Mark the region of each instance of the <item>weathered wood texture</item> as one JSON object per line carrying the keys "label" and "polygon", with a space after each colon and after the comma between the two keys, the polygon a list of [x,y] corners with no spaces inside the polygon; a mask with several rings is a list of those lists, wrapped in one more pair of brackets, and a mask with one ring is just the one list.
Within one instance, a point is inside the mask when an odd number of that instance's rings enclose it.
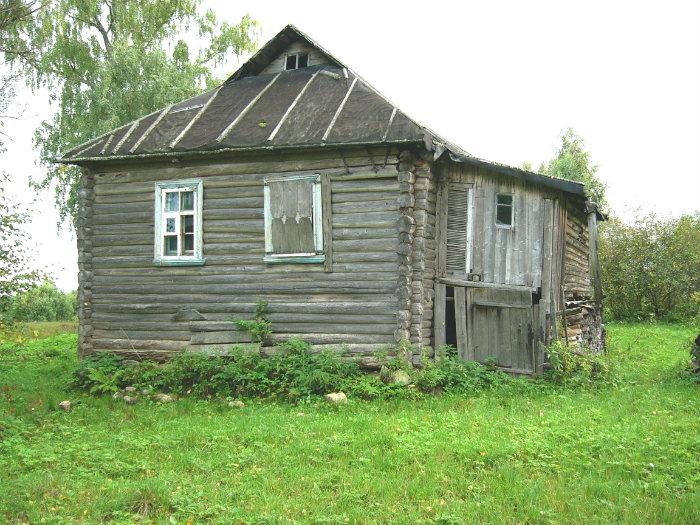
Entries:
{"label": "weathered wood texture", "polygon": [[95,177],[89,169],[82,169],[79,185],[79,204],[77,226],[76,231],[77,247],[79,255],[78,260],[78,303],[79,335],[78,352],[81,357],[90,354],[93,349],[92,304],[94,271],[93,262],[93,246],[94,238],[92,224],[93,220],[95,192],[94,193]]}
{"label": "weathered wood texture", "polygon": [[[544,214],[544,197],[556,197],[549,190],[482,169],[451,162],[439,165],[440,192],[447,194],[443,208],[449,200],[449,189],[458,185],[473,185],[474,195],[472,206],[471,235],[471,272],[455,271],[454,254],[445,254],[444,271],[452,275],[471,274],[483,282],[534,287],[541,287],[542,255],[542,238]],[[497,227],[496,222],[496,196],[500,193],[513,195],[513,226],[509,228]],[[458,221],[453,217],[452,222],[466,227],[467,220]],[[440,222],[446,227],[451,218],[447,217]],[[465,243],[469,232],[463,231]],[[450,242],[446,237],[443,242]],[[455,234],[453,239],[460,237]]]}
{"label": "weathered wood texture", "polygon": [[597,258],[597,218],[594,210],[588,212],[584,203],[570,200],[567,204],[566,229],[566,247],[564,256],[563,293],[566,302],[565,311],[567,339],[583,343],[595,351],[604,349],[604,333],[602,321],[602,292],[600,288],[599,273]]}
{"label": "weathered wood texture", "polygon": [[[372,150],[275,155],[194,163],[125,165],[94,174],[85,171],[81,184],[81,222],[78,230],[81,278],[81,353],[112,350],[162,357],[177,350],[219,351],[246,338],[236,331],[231,320],[252,318],[257,300],[268,300],[274,342],[297,335],[318,346],[331,345],[352,355],[366,356],[395,341],[399,237],[397,222],[400,196],[396,165],[398,151]],[[331,264],[264,264],[263,178],[316,173],[329,182],[330,218],[332,245]],[[204,267],[156,267],[153,263],[154,182],[194,178],[203,179]]]}

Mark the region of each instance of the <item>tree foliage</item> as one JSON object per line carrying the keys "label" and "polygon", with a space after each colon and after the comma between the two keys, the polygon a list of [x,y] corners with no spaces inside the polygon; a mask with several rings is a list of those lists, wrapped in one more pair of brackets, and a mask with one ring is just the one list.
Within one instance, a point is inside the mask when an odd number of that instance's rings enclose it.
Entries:
{"label": "tree foliage", "polygon": [[569,127],[561,136],[561,144],[555,157],[546,164],[542,164],[539,169],[539,174],[580,182],[584,184],[586,192],[588,198],[604,208],[608,205],[605,195],[606,186],[597,175],[597,165],[592,164],[591,155],[585,148],[585,141]]}
{"label": "tree foliage", "polygon": [[674,219],[663,219],[651,214],[638,217],[633,224],[626,224],[617,219],[612,219],[601,224],[600,251],[601,275],[605,298],[606,313],[615,319],[655,319],[670,320],[687,319],[697,315],[700,309],[700,211]]}
{"label": "tree foliage", "polygon": [[36,183],[40,189],[55,185],[56,201],[63,218],[75,215],[78,171],[74,168],[58,167],[51,162],[59,153],[164,106],[194,95],[215,82],[211,71],[231,58],[254,50],[258,24],[247,15],[237,23],[220,22],[212,11],[201,12],[200,0],[56,0],[45,3],[8,27],[0,36],[0,49],[8,62],[17,66],[33,89],[48,88],[56,112],[36,131],[35,140],[47,171],[46,177]]}
{"label": "tree foliage", "polygon": [[24,227],[29,220],[28,214],[9,198],[7,189],[9,182],[9,175],[0,172],[0,305],[10,297],[33,286],[41,277],[40,272],[32,268],[31,257],[28,248],[28,234]]}
{"label": "tree foliage", "polygon": [[77,295],[75,291],[66,293],[58,289],[54,283],[49,280],[44,282],[10,298],[0,305],[0,318],[6,323],[38,321],[67,321],[75,319],[77,315]]}

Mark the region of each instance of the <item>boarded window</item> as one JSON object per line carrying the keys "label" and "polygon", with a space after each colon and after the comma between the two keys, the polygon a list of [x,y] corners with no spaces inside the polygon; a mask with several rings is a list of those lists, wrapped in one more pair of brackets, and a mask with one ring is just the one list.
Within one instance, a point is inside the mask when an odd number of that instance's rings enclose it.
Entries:
{"label": "boarded window", "polygon": [[323,242],[321,196],[321,184],[319,175],[299,176],[265,180],[265,212],[266,258],[267,262],[276,262],[275,259],[282,259],[293,262],[294,258],[303,259],[307,262],[319,262],[323,260]]}
{"label": "boarded window", "polygon": [[200,261],[202,256],[202,181],[191,181],[161,182],[156,184],[155,213],[155,254],[155,262],[185,262]]}
{"label": "boarded window", "polygon": [[513,195],[507,194],[497,194],[496,217],[496,225],[500,227],[512,227],[513,223]]}
{"label": "boarded window", "polygon": [[462,183],[450,183],[448,187],[447,237],[446,242],[446,270],[459,273],[469,273],[471,269],[471,225],[472,203],[472,192],[471,185]]}

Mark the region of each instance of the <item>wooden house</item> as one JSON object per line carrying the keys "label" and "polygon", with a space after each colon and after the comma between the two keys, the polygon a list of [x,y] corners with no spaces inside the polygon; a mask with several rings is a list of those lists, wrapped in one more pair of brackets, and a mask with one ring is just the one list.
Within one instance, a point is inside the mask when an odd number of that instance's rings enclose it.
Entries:
{"label": "wooden house", "polygon": [[161,359],[180,351],[225,352],[235,344],[251,340],[231,320],[252,318],[257,301],[267,301],[273,331],[269,345],[297,335],[319,348],[326,346],[373,367],[376,354],[402,341],[411,341],[415,363],[434,355],[434,349],[451,342],[465,359],[490,360],[513,372],[531,373],[542,369],[544,344],[557,337],[585,341],[595,349],[602,344],[596,234],[599,215],[595,205],[586,201],[582,185],[478,159],[412,120],[348,67],[293,26],[287,26],[218,88],[155,112],[68,151],[58,161],[82,167],[78,232],[80,355],[106,351]]}

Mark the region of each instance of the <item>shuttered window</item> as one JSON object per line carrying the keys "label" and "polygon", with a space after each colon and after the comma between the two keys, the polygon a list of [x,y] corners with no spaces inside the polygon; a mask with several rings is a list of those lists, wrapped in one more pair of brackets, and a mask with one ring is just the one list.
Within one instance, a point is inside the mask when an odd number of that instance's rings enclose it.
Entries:
{"label": "shuttered window", "polygon": [[446,253],[446,271],[468,274],[471,270],[471,237],[472,205],[472,190],[471,185],[460,183],[449,183],[448,188],[448,199]]}
{"label": "shuttered window", "polygon": [[321,184],[319,175],[298,176],[265,180],[264,195],[265,217],[265,262],[324,262],[323,244]]}
{"label": "shuttered window", "polygon": [[186,181],[166,182],[156,183],[155,194],[155,222],[154,263],[165,265],[188,264],[200,264],[204,262],[202,258],[202,183],[199,179]]}

